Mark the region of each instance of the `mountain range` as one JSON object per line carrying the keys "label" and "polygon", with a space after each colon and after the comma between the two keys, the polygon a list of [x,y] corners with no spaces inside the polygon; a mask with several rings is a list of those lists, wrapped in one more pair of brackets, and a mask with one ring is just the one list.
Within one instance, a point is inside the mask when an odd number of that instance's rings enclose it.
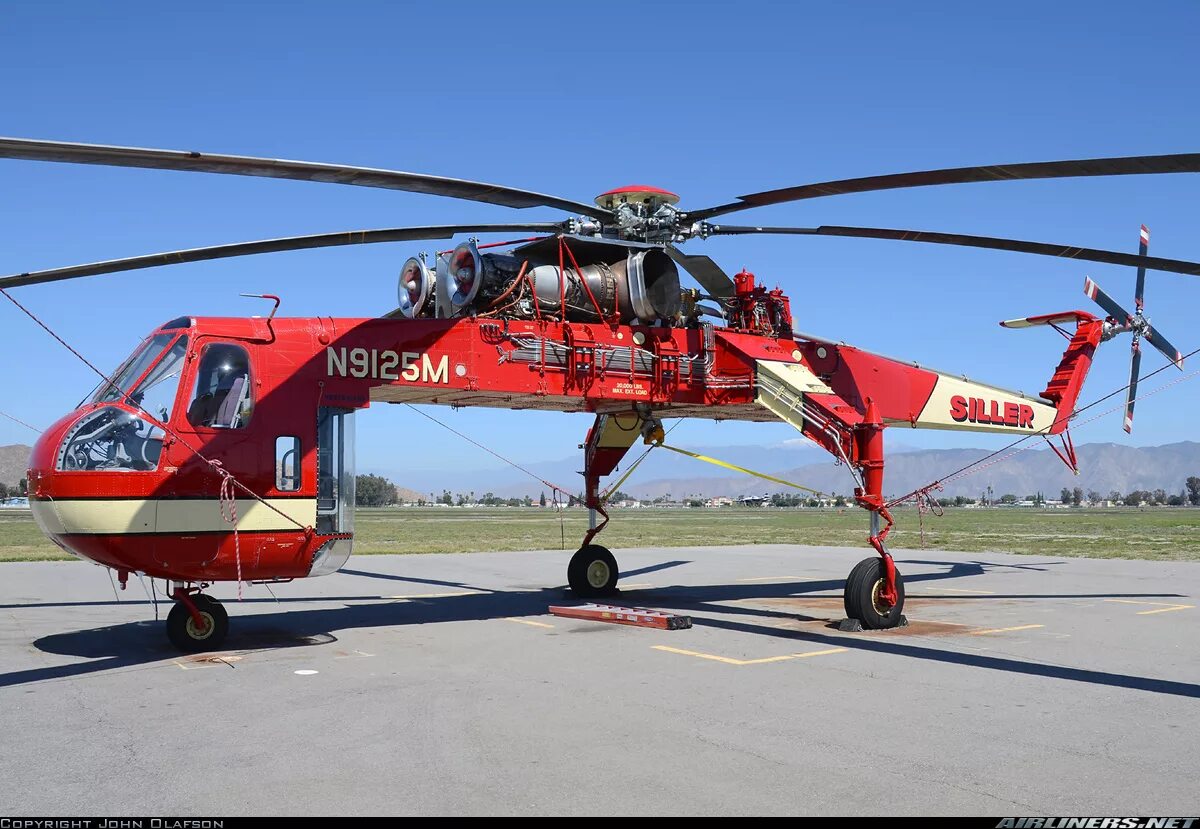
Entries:
{"label": "mountain range", "polygon": [[[1080,474],[1076,477],[1056,455],[1043,445],[981,464],[969,473],[946,484],[938,497],[962,496],[977,498],[990,486],[994,498],[1010,493],[1021,497],[1039,492],[1055,499],[1063,487],[1101,492],[1165,489],[1170,495],[1180,492],[1188,476],[1200,475],[1200,443],[1188,441],[1154,447],[1133,447],[1110,443],[1085,444],[1076,448]],[[787,487],[660,450],[656,450],[621,489],[637,498],[735,496],[797,491]],[[834,464],[829,456],[808,444],[777,446],[687,447],[696,451],[825,492],[848,495],[855,485],[845,467]],[[885,492],[890,495],[904,494],[987,457],[992,450],[970,448],[950,449],[906,449],[894,447],[888,452],[885,470]],[[459,470],[409,470],[398,476],[406,486],[425,492],[473,492],[478,496],[488,492],[505,497],[530,495],[536,498],[545,486],[514,469]],[[537,476],[573,490],[582,488],[580,456],[525,466]]]}
{"label": "mountain range", "polygon": [[0,482],[11,487],[16,486],[20,479],[25,478],[28,462],[32,447],[20,444],[0,446]]}

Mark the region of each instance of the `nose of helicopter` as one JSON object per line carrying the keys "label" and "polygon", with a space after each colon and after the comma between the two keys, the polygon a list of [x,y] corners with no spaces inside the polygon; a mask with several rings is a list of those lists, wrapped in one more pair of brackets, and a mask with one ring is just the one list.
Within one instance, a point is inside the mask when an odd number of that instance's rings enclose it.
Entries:
{"label": "nose of helicopter", "polygon": [[118,461],[111,460],[120,453],[100,442],[121,430],[129,430],[136,416],[118,407],[85,405],[61,418],[41,434],[31,453],[27,474],[29,502],[32,515],[42,532],[61,549],[77,557],[116,567],[123,566],[110,549],[117,538],[142,529],[152,529],[144,510],[128,509],[136,503],[117,497],[119,483],[113,479],[113,471],[121,468]]}
{"label": "nose of helicopter", "polygon": [[66,431],[84,415],[81,411],[77,410],[60,418],[39,436],[31,453],[26,474],[29,502],[33,518],[45,536],[63,550],[78,557],[83,557],[67,543],[65,528],[56,513],[55,499],[62,494],[56,484],[56,461],[57,450]]}
{"label": "nose of helicopter", "polygon": [[85,410],[81,408],[62,416],[39,436],[33,447],[28,464],[27,479],[29,493],[31,498],[48,496],[53,491],[52,482],[56,472],[56,461],[59,447],[66,432],[85,415]]}

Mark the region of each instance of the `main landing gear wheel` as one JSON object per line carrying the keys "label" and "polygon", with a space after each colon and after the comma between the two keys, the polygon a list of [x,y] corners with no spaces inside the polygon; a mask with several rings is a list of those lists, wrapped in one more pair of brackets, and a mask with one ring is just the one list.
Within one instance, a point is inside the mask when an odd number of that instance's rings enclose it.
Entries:
{"label": "main landing gear wheel", "polygon": [[611,595],[617,592],[616,587],[619,577],[619,570],[614,555],[606,548],[600,545],[590,544],[583,547],[572,556],[567,569],[568,583],[575,596],[590,598]]}
{"label": "main landing gear wheel", "polygon": [[885,629],[898,626],[901,622],[905,595],[903,580],[898,570],[895,574],[896,602],[890,607],[881,597],[886,582],[886,571],[883,559],[877,556],[860,561],[852,570],[846,580],[844,591],[844,603],[847,616],[860,621],[864,629]]}
{"label": "main landing gear wheel", "polygon": [[180,650],[193,653],[218,649],[228,633],[228,615],[222,604],[209,596],[197,593],[191,597],[205,624],[198,625],[186,605],[180,601],[176,601],[167,618],[167,635],[171,642]]}

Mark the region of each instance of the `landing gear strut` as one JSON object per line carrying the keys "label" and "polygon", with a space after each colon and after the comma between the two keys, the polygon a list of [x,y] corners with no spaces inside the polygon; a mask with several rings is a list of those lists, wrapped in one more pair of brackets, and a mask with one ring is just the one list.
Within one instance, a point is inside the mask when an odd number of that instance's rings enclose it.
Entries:
{"label": "landing gear strut", "polygon": [[584,599],[616,594],[620,574],[616,559],[608,549],[592,542],[608,523],[609,517],[600,494],[599,479],[613,471],[635,441],[641,436],[646,444],[663,441],[662,423],[643,407],[632,412],[617,414],[598,414],[583,446],[584,453],[585,504],[589,511],[589,528],[578,551],[572,557],[567,569],[568,584],[575,595]]}
{"label": "landing gear strut", "polygon": [[[848,619],[858,621],[864,629],[883,629],[896,627],[907,623],[902,613],[905,597],[903,580],[884,542],[893,524],[893,519],[882,497],[883,469],[882,423],[874,403],[868,400],[864,421],[855,428],[854,439],[859,458],[858,465],[862,472],[864,487],[855,490],[856,503],[870,511],[871,521],[870,542],[879,555],[862,561],[853,568],[846,581],[844,591],[844,604]],[[881,518],[888,524],[881,528]]]}
{"label": "landing gear strut", "polygon": [[176,603],[168,615],[166,623],[167,635],[172,644],[180,650],[191,653],[219,649],[228,632],[228,615],[222,604],[208,595],[191,591],[178,584],[172,595]]}
{"label": "landing gear strut", "polygon": [[[609,517],[600,499],[598,491],[598,477],[589,468],[585,473],[585,497],[589,512],[589,529],[584,538],[580,549],[572,556],[567,569],[568,585],[577,597],[590,598],[617,594],[619,570],[615,557],[607,548],[590,542],[608,524]],[[602,521],[597,524],[597,514],[604,516]]]}

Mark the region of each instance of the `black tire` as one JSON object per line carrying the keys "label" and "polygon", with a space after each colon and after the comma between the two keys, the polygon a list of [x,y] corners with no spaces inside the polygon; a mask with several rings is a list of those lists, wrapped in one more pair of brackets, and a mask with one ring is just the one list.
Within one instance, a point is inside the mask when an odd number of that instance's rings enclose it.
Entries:
{"label": "black tire", "polygon": [[572,556],[567,569],[568,583],[575,596],[591,598],[616,594],[617,590],[616,586],[620,576],[616,559],[608,549],[599,545],[589,544],[579,550]]}
{"label": "black tire", "polygon": [[886,574],[884,563],[881,557],[871,557],[860,562],[853,568],[846,580],[844,591],[844,605],[848,618],[859,620],[864,629],[885,629],[895,627],[901,623],[905,594],[902,576],[897,569],[895,576],[897,601],[891,608],[885,607],[877,598],[877,591],[882,590]]}
{"label": "black tire", "polygon": [[191,597],[201,615],[207,620],[209,626],[199,631],[187,607],[182,602],[176,601],[168,616],[166,624],[168,637],[173,645],[181,651],[192,653],[215,650],[221,646],[228,632],[228,615],[222,604],[208,596],[200,594]]}

